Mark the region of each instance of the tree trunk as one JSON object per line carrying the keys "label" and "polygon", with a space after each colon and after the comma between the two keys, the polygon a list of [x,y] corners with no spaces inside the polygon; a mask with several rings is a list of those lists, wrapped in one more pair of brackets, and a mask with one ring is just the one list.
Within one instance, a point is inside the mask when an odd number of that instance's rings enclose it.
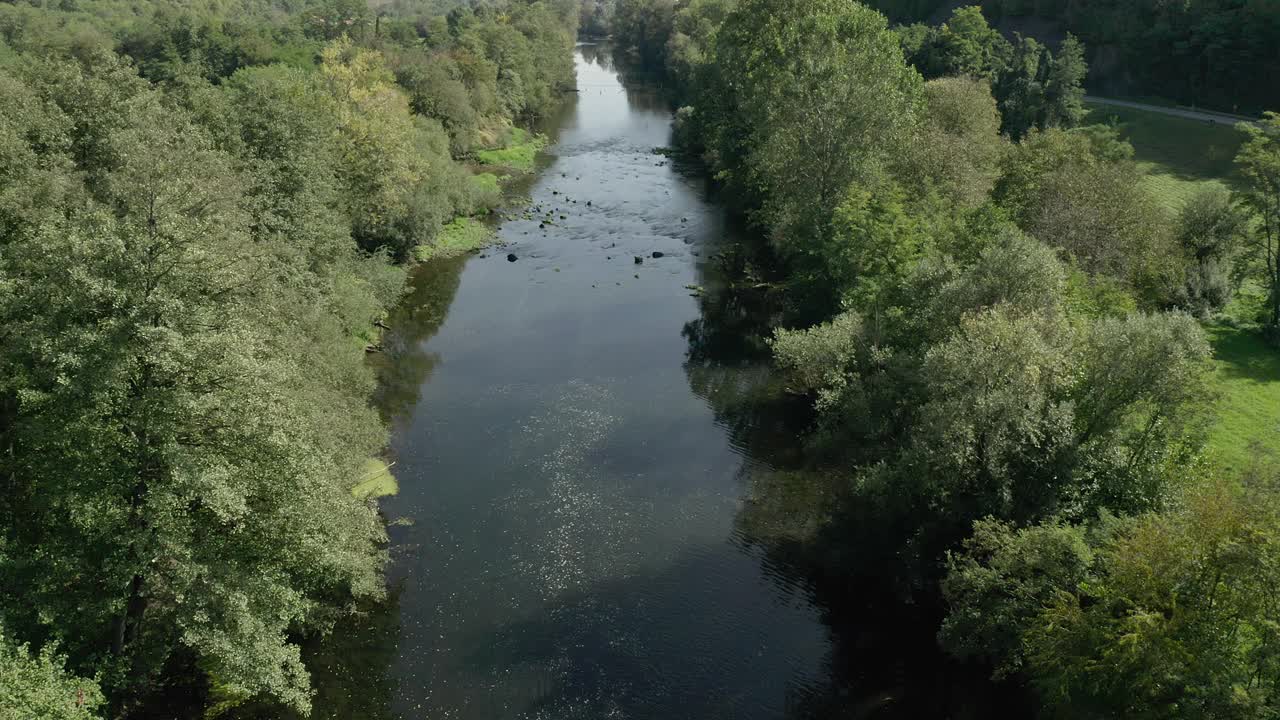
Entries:
{"label": "tree trunk", "polygon": [[113,634],[112,653],[118,656],[122,653],[127,643],[136,638],[138,625],[146,602],[141,595],[145,579],[139,574],[135,574],[130,584],[130,594],[124,611],[120,613],[116,620]]}

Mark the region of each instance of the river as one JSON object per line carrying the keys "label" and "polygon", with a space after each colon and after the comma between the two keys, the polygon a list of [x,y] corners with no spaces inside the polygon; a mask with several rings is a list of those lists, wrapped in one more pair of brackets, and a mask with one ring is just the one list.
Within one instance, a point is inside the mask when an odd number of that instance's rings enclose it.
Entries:
{"label": "river", "polygon": [[[917,542],[931,517],[888,514],[843,492],[850,480],[806,456],[804,437],[812,420],[807,401],[787,396],[768,367],[767,329],[784,319],[759,252],[713,195],[700,166],[657,152],[671,143],[673,116],[659,88],[629,73],[624,81],[603,48],[580,44],[576,58],[579,89],[541,129],[553,140],[536,173],[516,181],[511,193],[529,197],[529,210],[512,209],[496,227],[502,244],[481,253],[419,265],[389,322],[384,354],[372,357],[380,379],[378,402],[393,429],[390,449],[400,494],[382,500],[392,542],[388,600],[304,648],[316,692],[314,720],[825,720],[829,718],[1025,718],[1034,713],[1017,683],[992,684],[985,666],[948,659],[935,641],[942,610],[933,580],[938,569]],[[276,718],[250,709],[234,717]]]}
{"label": "river", "polygon": [[581,45],[576,58],[579,91],[547,130],[554,143],[528,188],[533,217],[507,219],[497,229],[504,246],[474,257],[422,265],[411,278],[411,290],[390,319],[381,398],[394,426],[391,456],[401,492],[383,503],[392,528],[394,614],[386,691],[395,717],[471,720],[514,718],[777,718],[822,676],[830,643],[827,630],[795,573],[767,558],[740,523],[746,481],[762,462],[708,403],[707,387],[759,383],[764,369],[741,356],[722,369],[704,367],[690,347],[702,318],[697,286],[712,292],[721,281],[717,254],[736,233],[725,211],[711,201],[701,176],[653,151],[670,143],[672,115],[657,88],[622,82],[605,55]]}

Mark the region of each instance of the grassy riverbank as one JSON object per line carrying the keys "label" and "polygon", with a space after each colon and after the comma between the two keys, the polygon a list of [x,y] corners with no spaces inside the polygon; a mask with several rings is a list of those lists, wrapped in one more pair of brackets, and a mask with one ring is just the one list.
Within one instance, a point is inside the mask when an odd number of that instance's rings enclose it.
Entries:
{"label": "grassy riverbank", "polygon": [[539,152],[547,146],[547,137],[518,128],[512,128],[502,146],[476,152],[476,160],[483,165],[508,168],[524,172],[532,172]]}
{"label": "grassy riverbank", "polygon": [[415,251],[415,256],[418,261],[424,261],[453,256],[479,249],[487,245],[493,238],[493,230],[478,219],[466,217],[459,217],[444,226],[430,244],[419,245]]}

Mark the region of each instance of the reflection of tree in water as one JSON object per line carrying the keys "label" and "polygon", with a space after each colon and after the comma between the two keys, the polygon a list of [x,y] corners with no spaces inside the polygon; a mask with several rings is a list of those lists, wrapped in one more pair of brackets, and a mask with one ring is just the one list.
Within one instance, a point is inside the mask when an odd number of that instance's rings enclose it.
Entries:
{"label": "reflection of tree in water", "polygon": [[[396,717],[391,706],[394,686],[389,671],[396,654],[400,632],[399,587],[392,587],[384,601],[366,608],[361,613],[342,617],[329,635],[303,641],[303,659],[310,673],[315,694],[312,698],[313,710],[309,720],[391,720]],[[219,720],[305,720],[295,712],[275,705],[245,703],[218,715]]]}
{"label": "reflection of tree in water", "polygon": [[[385,601],[366,608],[358,614],[340,617],[331,634],[305,639],[302,653],[314,687],[312,720],[391,720],[394,716],[391,707],[393,684],[389,672],[396,655],[399,633],[399,588],[391,588]],[[382,335],[383,352],[369,357],[379,382],[373,399],[386,421],[394,423],[403,420],[419,402],[421,389],[440,360],[437,354],[425,351],[424,344],[441,329],[456,294],[467,256],[427,262],[414,270],[405,294],[388,315],[389,329]],[[244,704],[219,716],[224,720],[302,720],[300,716],[275,704]]]}
{"label": "reflection of tree in water", "polygon": [[688,343],[684,366],[691,390],[715,412],[717,422],[729,431],[731,443],[752,457],[776,467],[789,466],[801,461],[794,435],[811,421],[807,403],[786,395],[776,377],[770,371],[767,339],[780,318],[779,295],[772,291],[767,279],[772,262],[765,252],[743,243],[725,243],[724,248],[710,255],[699,267],[699,278],[705,291],[699,298],[699,317],[685,324],[682,333]]}
{"label": "reflection of tree in water", "polygon": [[329,638],[320,638],[304,647],[304,658],[311,673],[316,690],[311,720],[344,720],[350,718],[365,720],[389,720],[394,717],[391,705],[395,685],[390,675],[390,668],[396,656],[400,631],[399,587],[391,587],[384,601],[340,622]]}
{"label": "reflection of tree in water", "polygon": [[1027,717],[1030,713],[1018,688],[994,686],[985,668],[958,663],[941,652],[935,638],[943,614],[938,589],[939,557],[954,528],[946,527],[929,508],[912,507],[890,490],[864,491],[844,466],[821,466],[804,446],[813,419],[806,400],[790,397],[768,368],[769,352],[765,339],[788,315],[762,275],[759,255],[739,245],[707,263],[702,276],[708,291],[699,300],[700,316],[683,328],[688,345],[685,367],[691,390],[706,401],[747,459],[743,469],[745,498],[735,523],[742,541],[762,548],[770,571],[793,573],[796,584],[810,588],[833,640],[826,684],[797,694],[789,715],[796,718],[861,717],[908,718]]}
{"label": "reflection of tree in water", "polygon": [[422,345],[438,332],[444,321],[459,286],[461,273],[468,256],[428,262],[415,269],[408,286],[408,290],[389,315],[390,330],[385,332],[382,340],[384,352],[371,357],[370,361],[376,372],[379,383],[373,401],[388,422],[395,422],[404,418],[418,402],[422,387],[439,361],[438,355],[426,351]]}
{"label": "reflection of tree in water", "polygon": [[[734,625],[734,618],[724,616],[727,605],[690,592],[721,593],[723,589],[705,581],[723,573],[724,556],[696,551],[680,554],[661,566],[604,580],[558,598],[547,608],[495,629],[492,634],[472,644],[478,649],[467,663],[500,678],[513,666],[541,674],[539,696],[509,710],[504,716],[543,720],[601,720],[605,718],[683,718],[706,720],[764,717],[760,703],[786,691],[791,679],[785,676],[787,648],[807,647],[802,639],[761,633],[759,628]],[[782,657],[763,658],[757,653],[764,643],[781,651]],[[654,669],[655,654],[661,657],[661,671]],[[793,686],[793,691],[802,695],[805,689]],[[760,598],[765,607],[775,600]],[[706,654],[707,646],[721,651]]]}
{"label": "reflection of tree in water", "polygon": [[613,54],[614,52],[612,44],[605,42],[598,42],[579,45],[578,49],[586,62],[597,65],[604,70],[611,71],[615,69]]}

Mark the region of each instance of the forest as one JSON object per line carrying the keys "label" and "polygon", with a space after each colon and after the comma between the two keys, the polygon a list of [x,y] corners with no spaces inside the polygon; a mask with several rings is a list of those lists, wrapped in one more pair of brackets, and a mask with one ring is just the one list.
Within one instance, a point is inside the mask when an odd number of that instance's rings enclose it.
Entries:
{"label": "forest", "polygon": [[307,714],[312,693],[298,645],[385,593],[386,533],[376,499],[352,490],[388,441],[385,421],[369,402],[376,378],[364,359],[388,306],[402,293],[405,260],[440,248],[454,219],[485,214],[497,200],[493,184],[471,174],[477,154],[521,135],[513,126],[546,113],[573,82],[571,49],[578,17],[576,4],[513,1],[476,7],[344,0],[68,1],[0,3],[0,515],[0,717],[25,720],[147,716],[149,703],[174,683],[196,703],[224,710],[252,698]]}
{"label": "forest", "polygon": [[[1273,3],[1242,0],[1197,0],[1175,3],[1146,0],[985,0],[975,3],[1000,31],[1011,37],[1018,34],[1055,47],[1071,35],[1087,46],[1091,71],[1086,87],[1097,94],[1156,98],[1224,111],[1256,114],[1273,108],[1280,83],[1280,8]],[[629,34],[626,42],[650,51],[650,46],[662,36],[661,26],[671,23],[681,2],[636,3],[623,0],[592,0],[583,14],[583,27],[603,31],[617,14]],[[945,23],[958,4],[936,0],[868,0],[867,5],[886,14],[892,23],[909,28],[909,33],[918,37]]]}
{"label": "forest", "polygon": [[[957,8],[929,0],[375,0],[6,0],[0,3],[0,621],[0,718],[65,720],[178,716],[227,717],[310,716],[317,693],[302,648],[388,597],[389,525],[366,481],[389,445],[391,417],[372,399],[398,378],[379,377],[375,356],[413,265],[479,251],[509,175],[532,172],[544,140],[529,130],[575,94],[574,40],[610,35],[618,64],[658,73],[674,110],[671,148],[643,148],[645,170],[675,158],[696,166],[753,236],[717,258],[741,277],[723,297],[688,285],[703,316],[684,328],[691,385],[714,313],[763,321],[731,342],[758,345],[782,386],[770,403],[800,403],[803,421],[786,451],[798,472],[751,485],[738,519],[768,551],[802,558],[812,593],[876,626],[882,607],[906,608],[931,645],[1049,718],[1274,718],[1280,710],[1280,482],[1273,447],[1251,446],[1246,467],[1224,465],[1207,440],[1219,406],[1212,332],[1225,327],[1280,346],[1280,114],[1242,126],[1232,183],[1200,188],[1171,208],[1154,195],[1118,126],[1089,121],[1086,86],[1252,113],[1269,110],[1280,74],[1280,14],[1262,2],[989,2]],[[836,692],[810,717],[861,716]],[[665,253],[624,260],[635,281]],[[711,398],[717,423],[742,408]],[[549,453],[556,472],[578,456]],[[458,275],[434,278],[457,293]]]}
{"label": "forest", "polygon": [[[1267,718],[1280,706],[1280,641],[1273,587],[1280,546],[1274,447],[1256,447],[1248,468],[1224,469],[1204,447],[1215,393],[1207,324],[1242,322],[1235,308],[1245,302],[1244,322],[1274,343],[1280,324],[1276,229],[1280,220],[1280,114],[1247,126],[1235,163],[1240,182],[1199,192],[1171,211],[1146,188],[1132,148],[1111,125],[1085,124],[1086,43],[1069,34],[1054,48],[1026,36],[1004,37],[978,6],[957,8],[938,25],[897,24],[870,7],[838,0],[621,0],[602,9],[622,55],[661,71],[674,91],[677,140],[700,159],[766,241],[749,251],[774,307],[768,347],[792,394],[809,398],[816,419],[803,436],[805,474],[757,489],[759,513],[790,510],[759,522],[778,527],[780,548],[809,555],[820,587],[869,607],[868,593],[885,592],[899,605],[933,608],[937,643],[960,662],[979,665],[1009,693],[1030,693],[1043,717]],[[797,517],[821,519],[799,532]],[[1265,32],[1262,22],[1233,32]]]}

